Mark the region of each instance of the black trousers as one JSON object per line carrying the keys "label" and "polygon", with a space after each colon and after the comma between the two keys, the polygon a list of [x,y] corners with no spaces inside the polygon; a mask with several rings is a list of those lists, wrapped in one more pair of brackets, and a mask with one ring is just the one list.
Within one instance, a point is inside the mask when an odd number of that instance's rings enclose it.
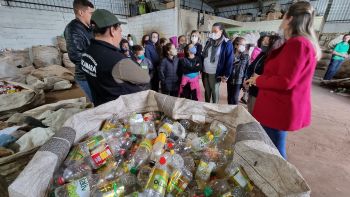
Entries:
{"label": "black trousers", "polygon": [[151,89],[157,92],[159,92],[159,88],[160,82],[158,74],[158,69],[155,69],[155,71],[153,71],[153,77],[151,79]]}
{"label": "black trousers", "polygon": [[198,101],[197,92],[196,90],[191,90],[191,88],[190,83],[187,83],[183,88],[182,94],[179,96],[182,98],[190,99],[193,100]]}
{"label": "black trousers", "polygon": [[237,105],[239,101],[240,90],[242,89],[242,84],[232,84],[232,82],[228,82],[227,85],[227,96],[228,104],[233,105]]}

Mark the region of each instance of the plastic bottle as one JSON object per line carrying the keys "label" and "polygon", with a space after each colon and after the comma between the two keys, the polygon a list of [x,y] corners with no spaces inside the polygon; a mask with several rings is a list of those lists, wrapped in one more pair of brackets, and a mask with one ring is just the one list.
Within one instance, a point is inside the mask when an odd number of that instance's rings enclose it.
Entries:
{"label": "plastic bottle", "polygon": [[225,172],[228,178],[229,182],[235,186],[238,186],[244,189],[245,191],[250,192],[253,190],[253,185],[243,168],[237,164],[233,162],[232,162],[226,167]]}
{"label": "plastic bottle", "polygon": [[165,143],[166,141],[166,135],[164,133],[160,133],[156,139],[152,149],[152,154],[151,152],[150,160],[155,163],[155,161],[158,161],[163,152]]}
{"label": "plastic bottle", "polygon": [[225,194],[230,193],[231,188],[227,181],[228,180],[222,179],[215,179],[210,182],[209,186],[217,196],[221,196]]}
{"label": "plastic bottle", "polygon": [[137,180],[139,185],[143,187],[146,185],[150,177],[151,171],[152,173],[152,169],[149,165],[145,165],[141,167],[140,167],[139,171],[137,175]]}
{"label": "plastic bottle", "polygon": [[177,141],[174,146],[173,148],[175,152],[182,155],[186,155],[190,153],[192,148],[191,141],[186,139],[182,139],[182,140]]}
{"label": "plastic bottle", "polygon": [[163,133],[168,137],[170,137],[173,130],[173,124],[168,122],[164,122],[163,124],[159,129],[159,133]]}
{"label": "plastic bottle", "polygon": [[148,131],[146,135],[144,136],[147,138],[152,140],[156,138],[157,136],[156,128],[155,127],[155,123],[152,121],[151,121],[147,123],[148,125]]}
{"label": "plastic bottle", "polygon": [[108,197],[106,196],[120,197],[124,196],[125,192],[125,186],[122,184],[116,181],[112,181],[98,188],[93,192],[92,197]]}
{"label": "plastic bottle", "polygon": [[71,165],[64,169],[63,174],[63,175],[58,178],[58,181],[61,185],[65,183],[71,182],[73,181],[89,175],[92,173],[92,169],[89,165],[84,162],[80,163],[77,163],[73,165]]}
{"label": "plastic bottle", "polygon": [[147,183],[143,194],[144,194],[145,197],[164,197],[165,195],[170,174],[170,171],[167,165],[167,161],[164,157],[160,157],[159,161],[152,171],[151,175]]}
{"label": "plastic bottle", "polygon": [[129,168],[135,168],[137,169],[147,161],[151,153],[152,147],[152,141],[146,138],[140,143],[140,145],[136,152],[132,158],[129,164]]}
{"label": "plastic bottle", "polygon": [[213,121],[210,126],[210,130],[214,136],[215,141],[218,142],[220,140],[224,140],[222,139],[226,136],[227,132],[228,131],[226,126],[221,123],[217,121]]}
{"label": "plastic bottle", "polygon": [[190,155],[185,155],[187,156],[183,156],[184,163],[184,167],[188,170],[192,172],[196,171],[195,170],[195,163],[193,157]]}
{"label": "plastic bottle", "polygon": [[182,194],[185,190],[192,179],[193,177],[192,173],[190,171],[183,167],[184,168],[174,170],[170,178],[167,188],[167,193],[171,195],[172,196],[176,196]]}
{"label": "plastic bottle", "polygon": [[149,126],[148,122],[145,122],[143,117],[142,114],[132,114],[134,115],[130,116],[129,123],[129,130],[132,134],[139,135],[146,135],[148,132]]}
{"label": "plastic bottle", "polygon": [[186,137],[186,129],[178,122],[174,122],[172,131],[173,135],[177,136],[178,138],[183,139]]}
{"label": "plastic bottle", "polygon": [[215,163],[211,161],[204,155],[203,154],[202,158],[199,163],[197,169],[195,176],[196,179],[200,187],[201,187],[209,180],[210,176],[211,173],[216,166],[216,164]]}
{"label": "plastic bottle", "polygon": [[114,114],[111,118],[107,119],[103,125],[101,130],[104,131],[108,131],[112,129],[119,127],[117,126],[121,124],[118,120],[117,116]]}
{"label": "plastic bottle", "polygon": [[212,133],[211,132],[207,132],[206,135],[202,136],[203,137],[196,138],[192,140],[192,147],[193,151],[200,151],[209,146],[209,144],[213,141],[214,137]]}
{"label": "plastic bottle", "polygon": [[89,197],[91,193],[101,182],[99,175],[96,175],[92,174],[92,175],[85,177],[64,185],[55,189],[55,196],[59,197],[74,196],[85,197]]}

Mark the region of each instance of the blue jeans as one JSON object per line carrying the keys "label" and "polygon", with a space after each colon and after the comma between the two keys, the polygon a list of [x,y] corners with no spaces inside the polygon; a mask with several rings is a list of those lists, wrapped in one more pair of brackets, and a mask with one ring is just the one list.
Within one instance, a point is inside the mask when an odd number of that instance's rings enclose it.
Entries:
{"label": "blue jeans", "polygon": [[341,65],[344,61],[345,60],[336,60],[332,59],[329,65],[326,73],[324,77],[324,80],[330,80],[335,76]]}
{"label": "blue jeans", "polygon": [[264,129],[272,141],[279,151],[283,158],[287,159],[286,148],[286,142],[287,132],[276,129],[271,128],[263,126]]}
{"label": "blue jeans", "polygon": [[93,102],[91,91],[91,90],[87,81],[85,80],[86,81],[80,80],[76,80],[76,82],[78,85],[83,91],[85,95],[89,100],[91,102]]}

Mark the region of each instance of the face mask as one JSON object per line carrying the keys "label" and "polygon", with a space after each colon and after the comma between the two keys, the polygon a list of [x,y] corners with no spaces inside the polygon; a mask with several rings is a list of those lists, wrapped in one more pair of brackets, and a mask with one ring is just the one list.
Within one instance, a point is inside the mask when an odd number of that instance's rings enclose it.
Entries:
{"label": "face mask", "polygon": [[238,51],[242,53],[243,52],[247,49],[246,48],[244,45],[239,45]]}
{"label": "face mask", "polygon": [[152,42],[155,43],[159,42],[158,41],[158,38],[152,38]]}
{"label": "face mask", "polygon": [[266,52],[268,50],[268,46],[263,46],[265,45],[261,46],[261,48],[262,52]]}
{"label": "face mask", "polygon": [[192,54],[196,54],[197,52],[197,51],[196,47],[193,47],[189,49],[189,52]]}
{"label": "face mask", "polygon": [[140,60],[144,60],[145,59],[145,55],[140,55],[136,57]]}
{"label": "face mask", "polygon": [[177,50],[175,49],[173,49],[170,51],[170,55],[175,56],[177,55]]}
{"label": "face mask", "polygon": [[211,33],[210,35],[209,33],[209,38],[213,39],[214,40],[218,40],[221,36],[220,37],[218,33]]}
{"label": "face mask", "polygon": [[192,43],[196,44],[198,42],[199,38],[196,36],[192,36],[191,39]]}

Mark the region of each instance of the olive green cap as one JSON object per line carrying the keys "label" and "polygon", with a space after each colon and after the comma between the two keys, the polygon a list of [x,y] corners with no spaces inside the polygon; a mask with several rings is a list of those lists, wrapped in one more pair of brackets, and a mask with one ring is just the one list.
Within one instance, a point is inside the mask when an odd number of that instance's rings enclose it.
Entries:
{"label": "olive green cap", "polygon": [[104,9],[98,9],[96,10],[95,10],[91,18],[92,21],[96,24],[97,28],[103,28],[112,26],[116,24],[126,24],[126,23],[121,21],[113,14],[109,11]]}

